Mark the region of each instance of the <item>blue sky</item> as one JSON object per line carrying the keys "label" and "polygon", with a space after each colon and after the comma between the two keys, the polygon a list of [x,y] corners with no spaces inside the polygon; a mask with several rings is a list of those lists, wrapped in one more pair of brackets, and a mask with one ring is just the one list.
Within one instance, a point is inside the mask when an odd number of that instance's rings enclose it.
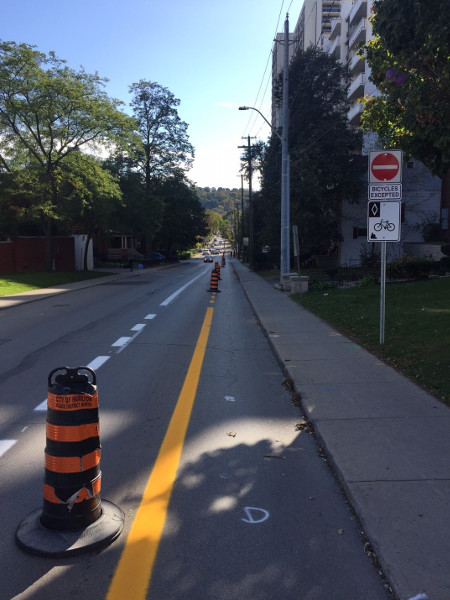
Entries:
{"label": "blue sky", "polygon": [[196,155],[194,166],[188,177],[202,187],[240,187],[240,145],[246,142],[240,138],[250,135],[266,141],[270,130],[255,111],[238,111],[238,106],[244,104],[257,107],[270,121],[270,96],[271,52],[275,33],[283,31],[285,16],[289,9],[290,31],[294,28],[304,0],[127,0],[15,0],[3,3],[0,25],[0,39],[35,45],[39,50],[47,53],[52,50],[73,68],[78,69],[81,65],[89,72],[96,72],[109,79],[106,90],[108,94],[130,104],[129,85],[142,79],[153,81],[167,88],[180,100],[179,115],[189,125],[188,134]]}

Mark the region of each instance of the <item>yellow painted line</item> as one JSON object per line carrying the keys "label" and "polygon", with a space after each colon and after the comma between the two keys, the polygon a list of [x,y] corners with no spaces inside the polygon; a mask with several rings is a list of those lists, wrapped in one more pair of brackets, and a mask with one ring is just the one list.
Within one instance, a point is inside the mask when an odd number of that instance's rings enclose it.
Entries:
{"label": "yellow painted line", "polygon": [[207,308],[206,313],[188,372],[152,472],[146,486],[141,503],[138,509],[110,587],[106,600],[122,600],[126,599],[141,600],[145,599],[165,520],[172,490],[195,397],[212,321],[213,308]]}

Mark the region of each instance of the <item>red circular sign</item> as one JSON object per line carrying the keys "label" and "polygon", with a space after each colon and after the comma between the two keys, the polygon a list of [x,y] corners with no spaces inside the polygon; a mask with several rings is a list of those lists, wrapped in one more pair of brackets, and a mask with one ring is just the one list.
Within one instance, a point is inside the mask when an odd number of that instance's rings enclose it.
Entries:
{"label": "red circular sign", "polygon": [[390,153],[385,153],[385,152],[377,155],[373,160],[371,166],[371,171],[374,178],[379,181],[390,181],[396,177],[400,168],[400,163],[396,156]]}

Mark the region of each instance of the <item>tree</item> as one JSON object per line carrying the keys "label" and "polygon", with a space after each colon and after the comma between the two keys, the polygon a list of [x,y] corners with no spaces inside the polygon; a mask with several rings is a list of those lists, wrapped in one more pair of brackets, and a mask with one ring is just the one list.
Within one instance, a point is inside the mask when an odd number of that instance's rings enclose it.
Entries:
{"label": "tree", "polygon": [[41,220],[47,241],[46,264],[50,271],[52,264],[52,225],[55,219],[60,219],[61,192],[60,187],[72,153],[82,149],[93,152],[100,147],[124,145],[130,143],[135,124],[134,120],[120,111],[121,102],[108,98],[103,88],[106,81],[97,74],[88,74],[82,69],[78,72],[68,67],[52,53],[48,55],[35,50],[33,46],[11,42],[0,42],[0,163],[10,179],[15,181],[14,191],[17,198],[27,196],[23,208]]}
{"label": "tree", "polygon": [[[300,241],[303,252],[331,251],[340,239],[340,227],[341,207],[344,199],[356,202],[360,195],[362,169],[358,156],[361,146],[361,135],[348,127],[347,114],[349,108],[345,86],[346,70],[336,59],[312,46],[306,50],[297,52],[290,64],[289,81],[290,96],[289,100],[290,112],[289,134],[291,223],[298,226]],[[267,212],[271,203],[274,209],[267,214],[265,227],[268,232],[265,243],[271,245],[269,240],[275,238],[273,222],[278,219],[278,240],[276,244],[279,248],[279,216],[281,168],[280,141],[273,135],[265,154],[263,174],[263,197],[260,204]]]}
{"label": "tree", "polygon": [[90,241],[97,230],[105,230],[109,226],[112,214],[122,204],[122,194],[117,180],[108,170],[104,168],[100,160],[80,152],[72,152],[62,164],[63,174],[61,187],[62,209],[65,218],[72,223],[72,230],[77,229],[87,236],[84,257],[84,270],[88,269],[88,250]]}
{"label": "tree", "polygon": [[157,238],[159,247],[170,255],[190,249],[196,245],[198,238],[206,234],[206,224],[204,211],[197,196],[194,186],[187,183],[181,176],[161,181],[157,190],[158,197],[162,200],[164,208],[162,222]]}
{"label": "tree", "polygon": [[361,125],[365,131],[376,131],[384,147],[395,147],[403,149],[407,156],[420,160],[436,175],[442,177],[442,208],[450,209],[450,2],[420,2],[413,0],[376,0],[373,5],[372,27],[374,36],[364,47],[368,63],[371,68],[371,77],[381,95],[365,99]]}
{"label": "tree", "polygon": [[188,170],[192,164],[194,151],[188,140],[187,129],[188,125],[180,119],[177,109],[180,102],[168,89],[156,83],[142,80],[130,86],[129,91],[133,95],[131,104],[138,128],[142,143],[142,151],[139,157],[139,164],[144,174],[146,191],[150,191],[152,179],[172,177]]}

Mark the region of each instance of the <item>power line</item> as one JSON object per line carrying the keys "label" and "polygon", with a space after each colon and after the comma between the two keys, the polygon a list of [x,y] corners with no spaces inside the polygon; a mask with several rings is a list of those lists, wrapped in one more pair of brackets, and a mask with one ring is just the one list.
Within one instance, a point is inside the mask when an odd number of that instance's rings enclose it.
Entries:
{"label": "power line", "polygon": [[[273,52],[271,47],[266,63],[264,71],[258,91],[254,102],[254,106],[261,108],[267,89],[268,85],[271,80],[271,71],[270,73],[266,85],[264,94],[258,107],[258,99],[261,89],[263,85],[266,74]],[[248,130],[251,132],[257,118],[257,115],[250,115],[244,132]],[[282,1],[273,38],[275,38],[277,33],[282,13],[285,0]],[[253,119],[254,122],[250,128],[250,124]],[[292,5],[293,0],[291,0]]]}

